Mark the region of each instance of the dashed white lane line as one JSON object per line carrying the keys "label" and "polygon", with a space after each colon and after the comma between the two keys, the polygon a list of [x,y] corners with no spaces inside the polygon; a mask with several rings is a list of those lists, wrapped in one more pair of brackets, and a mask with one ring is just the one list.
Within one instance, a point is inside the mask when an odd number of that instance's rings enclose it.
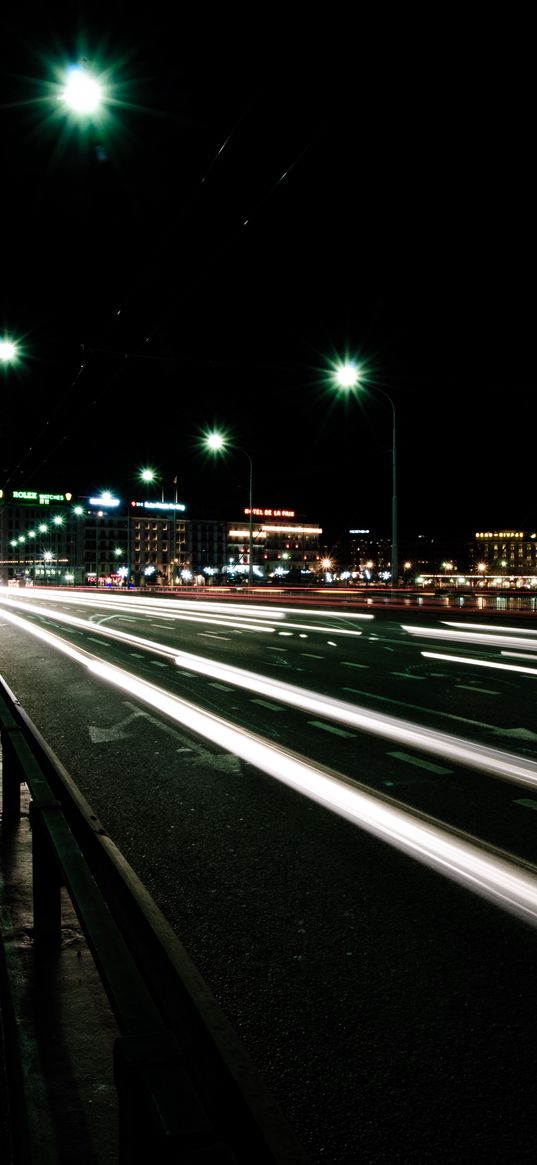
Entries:
{"label": "dashed white lane line", "polygon": [[420,676],[412,675],[408,673],[404,673],[395,671],[390,673],[393,674],[391,675],[401,678],[413,680],[418,680],[423,681],[428,678],[425,676]]}
{"label": "dashed white lane line", "polygon": [[369,665],[358,663],[351,661],[342,661],[342,666],[347,667],[358,669],[368,669]]}
{"label": "dashed white lane line", "polygon": [[313,659],[322,660],[325,658],[323,657],[325,656],[311,653],[299,653],[305,658],[309,658]]}
{"label": "dashed white lane line", "polygon": [[267,651],[283,652],[286,653],[287,649],[282,647],[276,646],[271,646],[267,645],[266,648]]}
{"label": "dashed white lane line", "polygon": [[230,637],[211,632],[198,632],[198,637],[202,637],[213,638],[229,641]]}
{"label": "dashed white lane line", "polygon": [[231,686],[227,685],[214,681],[209,681],[208,686],[227,692],[232,692],[235,690]]}
{"label": "dashed white lane line", "polygon": [[161,668],[165,668],[169,667],[169,663],[160,661],[159,660],[155,660],[151,661],[152,666],[153,666]]}
{"label": "dashed white lane line", "polygon": [[311,720],[307,722],[312,726],[339,736],[350,739],[355,738],[356,734],[339,728],[326,722],[314,720]]}
{"label": "dashed white lane line", "polygon": [[484,694],[499,695],[499,692],[495,690],[486,689],[471,685],[457,684],[453,686],[459,689]]}
{"label": "dashed white lane line", "polygon": [[283,706],[274,703],[261,698],[251,699],[251,702],[262,706],[272,711],[279,712],[283,712],[284,710]]}
{"label": "dashed white lane line", "polygon": [[424,760],[413,755],[398,751],[390,751],[387,755],[404,762],[440,775],[447,775],[452,774],[453,770],[435,764]]}
{"label": "dashed white lane line", "polygon": [[537,801],[530,798],[524,798],[520,799],[515,799],[513,803],[537,811]]}

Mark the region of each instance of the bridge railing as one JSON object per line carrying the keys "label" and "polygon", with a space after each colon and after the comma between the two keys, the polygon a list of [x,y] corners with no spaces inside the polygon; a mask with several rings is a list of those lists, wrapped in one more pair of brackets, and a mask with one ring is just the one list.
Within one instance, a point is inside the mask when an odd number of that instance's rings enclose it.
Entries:
{"label": "bridge railing", "polygon": [[70,776],[26,714],[12,691],[0,676],[0,738],[2,758],[2,835],[17,828],[21,811],[21,782],[29,786],[32,862],[33,941],[40,954],[38,965],[45,968],[47,950],[52,958],[62,941],[62,886],[70,898],[111,1007],[119,1034],[113,1049],[113,1071],[118,1103],[119,1163],[154,1159],[160,1162],[203,1162],[207,1165],[306,1165],[307,1159],[286,1120],[222,1010],[161,911],[110,838]]}

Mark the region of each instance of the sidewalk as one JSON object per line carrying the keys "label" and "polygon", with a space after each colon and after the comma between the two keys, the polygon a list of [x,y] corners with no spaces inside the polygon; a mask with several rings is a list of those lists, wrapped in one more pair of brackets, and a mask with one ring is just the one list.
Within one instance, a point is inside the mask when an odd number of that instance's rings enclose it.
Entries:
{"label": "sidewalk", "polygon": [[[12,835],[1,837],[0,862],[0,997],[3,1025],[0,1041],[0,1159],[3,1165],[21,1162],[41,1165],[75,1161],[80,1165],[116,1165],[119,1158],[116,1090],[113,1079],[113,1044],[118,1031],[94,963],[68,897],[62,896],[62,942],[60,950],[47,953],[42,962],[32,942],[31,839],[28,818],[28,796],[23,789],[21,822]],[[7,1073],[16,1086],[9,1092]]]}
{"label": "sidewalk", "polygon": [[5,1059],[5,1045],[1,1011],[0,1007],[0,1161],[5,1165],[13,1165],[14,1158],[11,1131],[11,1122],[9,1106]]}

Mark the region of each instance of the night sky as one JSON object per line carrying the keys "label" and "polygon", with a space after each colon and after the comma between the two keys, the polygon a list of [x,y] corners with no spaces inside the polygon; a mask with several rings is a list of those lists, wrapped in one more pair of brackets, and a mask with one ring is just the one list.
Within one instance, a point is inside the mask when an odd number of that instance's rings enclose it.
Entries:
{"label": "night sky", "polygon": [[[208,12],[174,30],[163,5],[135,14],[119,7],[55,10],[36,25],[31,6],[19,5],[6,22],[0,52],[3,161],[1,318],[3,333],[20,340],[25,358],[1,374],[0,486],[81,492],[110,488],[124,497],[141,496],[135,473],[148,463],[159,470],[169,497],[174,476],[191,513],[236,518],[248,501],[248,453],[253,463],[254,505],[281,506],[322,524],[332,540],[351,525],[390,535],[391,498],[391,397],[397,415],[399,532],[470,537],[476,529],[536,528],[534,480],[536,265],[533,81],[530,30],[516,20],[483,24],[379,14],[378,23],[327,16],[316,28],[286,16],[213,19]],[[82,59],[108,86],[107,118],[83,126],[61,112],[61,71]],[[358,396],[344,397],[330,389],[330,368],[345,355],[360,363],[366,384]],[[200,450],[202,432],[218,426],[238,449],[216,460]]]}

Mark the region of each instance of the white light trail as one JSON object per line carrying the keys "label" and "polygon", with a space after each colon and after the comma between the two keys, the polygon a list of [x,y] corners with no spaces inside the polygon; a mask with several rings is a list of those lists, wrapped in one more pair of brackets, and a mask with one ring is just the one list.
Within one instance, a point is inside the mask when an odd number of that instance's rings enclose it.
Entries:
{"label": "white light trail", "polygon": [[527,628],[519,629],[508,626],[489,625],[483,624],[465,623],[453,621],[441,620],[446,626],[455,627],[461,627],[467,629],[474,629],[499,633],[509,632],[509,634],[518,633],[526,635],[532,635],[537,636],[537,630]]}
{"label": "white light trail", "polygon": [[[362,631],[351,628],[328,626],[319,624],[286,621],[285,616],[290,611],[296,616],[296,609],[282,607],[274,608],[227,603],[156,599],[132,600],[128,597],[72,595],[56,591],[38,596],[39,599],[99,608],[145,615],[157,613],[164,617],[187,622],[208,623],[240,629],[266,632],[274,629],[269,625],[284,620],[283,626],[287,629],[323,633],[336,633],[341,636],[356,637],[362,635]],[[10,592],[3,593],[0,587],[0,602],[41,613],[38,607],[33,607],[31,598]],[[340,621],[344,619],[369,620],[375,617],[371,614],[334,612],[330,614]],[[326,611],[307,611],[309,619],[317,617],[326,620]]]}
{"label": "white light trail", "polygon": [[[425,728],[417,724],[335,699],[284,682],[187,652],[182,652],[125,632],[116,631],[109,628],[93,627],[94,631],[107,638],[112,638],[159,654],[175,661],[181,668],[236,686],[315,715],[400,744],[447,759],[453,763],[479,770],[501,779],[535,788],[537,784],[537,764],[506,752],[480,745],[463,738]],[[68,623],[81,624],[86,631],[89,625],[73,616],[62,615],[62,620]],[[34,626],[13,615],[11,619],[33,633]],[[512,666],[497,664],[506,668]]]}
{"label": "white light trail", "polygon": [[455,642],[474,643],[481,646],[522,647],[537,649],[537,645],[534,640],[521,638],[522,634],[517,637],[511,637],[501,634],[476,634],[472,632],[464,632],[444,630],[437,628],[421,628],[414,626],[401,624],[402,629],[415,636],[422,638],[447,639]]}
{"label": "white light trail", "polygon": [[457,838],[436,824],[425,822],[389,802],[348,783],[343,777],[263,740],[254,734],[235,727],[213,714],[201,711],[191,704],[112,665],[99,661],[42,628],[27,623],[12,612],[5,613],[7,619],[87,668],[91,673],[125,692],[226,751],[231,753],[413,858],[533,925],[537,925],[537,873],[479,847],[469,840]]}
{"label": "white light trail", "polygon": [[482,667],[497,670],[507,671],[524,674],[533,677],[537,677],[537,669],[523,666],[512,665],[490,660],[481,660],[470,657],[456,656],[432,652],[422,651],[420,654],[424,657],[476,667]]}

